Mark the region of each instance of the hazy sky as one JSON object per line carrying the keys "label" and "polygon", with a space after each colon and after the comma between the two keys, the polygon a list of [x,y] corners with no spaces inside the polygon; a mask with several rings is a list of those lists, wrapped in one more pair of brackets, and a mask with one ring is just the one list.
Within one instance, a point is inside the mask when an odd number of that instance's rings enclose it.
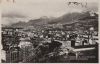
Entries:
{"label": "hazy sky", "polygon": [[[30,19],[32,18],[33,19],[38,18],[44,16],[53,17],[51,16],[56,17],[57,17],[61,16],[66,13],[73,12],[81,12],[88,9],[89,10],[97,11],[98,8],[97,5],[98,0],[87,0],[88,3],[87,8],[83,7],[79,5],[79,6],[70,5],[70,6],[67,5],[68,1],[69,0],[15,0],[15,3],[10,2],[6,2],[6,0],[3,0],[1,4],[0,4],[2,8],[2,18],[3,16],[2,20],[2,24],[6,24],[18,22],[19,20],[23,21],[27,21],[26,22]],[[85,4],[86,0],[83,0],[84,1],[83,4]],[[81,2],[79,1],[83,1],[81,0],[77,0],[78,1]],[[76,0],[73,0],[71,1],[76,1]],[[89,2],[90,1],[92,2]]]}

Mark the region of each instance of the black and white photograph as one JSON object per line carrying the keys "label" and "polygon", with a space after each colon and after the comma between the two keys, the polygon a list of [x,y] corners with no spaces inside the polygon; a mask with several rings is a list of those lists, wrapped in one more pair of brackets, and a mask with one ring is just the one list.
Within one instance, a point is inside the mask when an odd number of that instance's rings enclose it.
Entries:
{"label": "black and white photograph", "polygon": [[1,63],[99,63],[99,36],[98,38],[99,32],[99,14],[98,10],[99,6],[99,0],[0,0],[0,4],[1,8],[0,12],[1,14],[1,24],[1,43],[0,48],[1,46],[1,53],[0,51],[1,57]]}

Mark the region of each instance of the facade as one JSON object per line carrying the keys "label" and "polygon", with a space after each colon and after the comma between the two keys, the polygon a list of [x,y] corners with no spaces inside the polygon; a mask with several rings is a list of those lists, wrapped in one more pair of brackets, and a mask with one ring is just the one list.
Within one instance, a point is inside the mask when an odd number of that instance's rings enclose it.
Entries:
{"label": "facade", "polygon": [[21,52],[19,47],[12,47],[7,51],[6,52],[6,62],[9,63],[15,63],[20,61],[21,59],[20,55],[21,57],[20,52]]}

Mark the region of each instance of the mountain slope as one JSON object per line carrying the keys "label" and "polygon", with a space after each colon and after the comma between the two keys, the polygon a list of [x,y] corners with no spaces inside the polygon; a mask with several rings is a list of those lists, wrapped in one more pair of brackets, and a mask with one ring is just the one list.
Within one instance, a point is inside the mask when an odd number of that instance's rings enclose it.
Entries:
{"label": "mountain slope", "polygon": [[[62,24],[62,25],[75,23],[76,21],[80,22],[79,21],[84,23],[85,25],[87,23],[89,17],[90,17],[90,13],[89,12],[85,12],[81,13],[73,12],[74,13],[69,13],[57,18],[52,18],[44,17],[38,18],[40,19],[29,20],[29,22],[19,22],[11,25],[14,27],[18,27],[22,26],[20,27],[34,26],[40,26],[47,25],[50,24],[48,25],[56,24],[54,25],[58,24]],[[88,24],[94,24],[95,22],[95,27],[98,21],[96,20],[98,20],[97,18],[94,22],[93,20],[89,22],[91,23]],[[94,19],[96,18],[94,17],[93,17]],[[95,15],[96,15],[96,14],[95,13]],[[90,20],[92,19],[89,19]],[[41,28],[42,28],[42,27],[41,26]]]}

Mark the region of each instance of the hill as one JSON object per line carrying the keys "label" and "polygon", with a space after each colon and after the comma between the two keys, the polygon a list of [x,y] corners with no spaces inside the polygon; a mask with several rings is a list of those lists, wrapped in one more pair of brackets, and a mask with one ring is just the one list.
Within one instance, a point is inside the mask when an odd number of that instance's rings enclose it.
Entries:
{"label": "hill", "polygon": [[[32,19],[27,22],[19,22],[11,25],[11,26],[16,27],[24,27],[33,26],[38,27],[38,25],[41,29],[42,27],[42,26],[46,25],[46,26],[50,25],[54,25],[61,24],[65,26],[66,25],[72,25],[76,23],[76,22],[80,22],[78,23],[82,24],[80,25],[84,27],[84,25],[87,25],[87,21],[88,21],[88,25],[91,25],[97,28],[98,26],[98,16],[95,12],[94,15],[95,16],[90,16],[90,12],[88,11],[86,12],[78,13],[76,12],[65,14],[63,16],[56,18],[52,18],[54,17],[49,18],[45,16],[46,17],[37,18],[39,19],[33,19],[32,21]],[[74,25],[74,27],[75,27],[75,26]]]}

